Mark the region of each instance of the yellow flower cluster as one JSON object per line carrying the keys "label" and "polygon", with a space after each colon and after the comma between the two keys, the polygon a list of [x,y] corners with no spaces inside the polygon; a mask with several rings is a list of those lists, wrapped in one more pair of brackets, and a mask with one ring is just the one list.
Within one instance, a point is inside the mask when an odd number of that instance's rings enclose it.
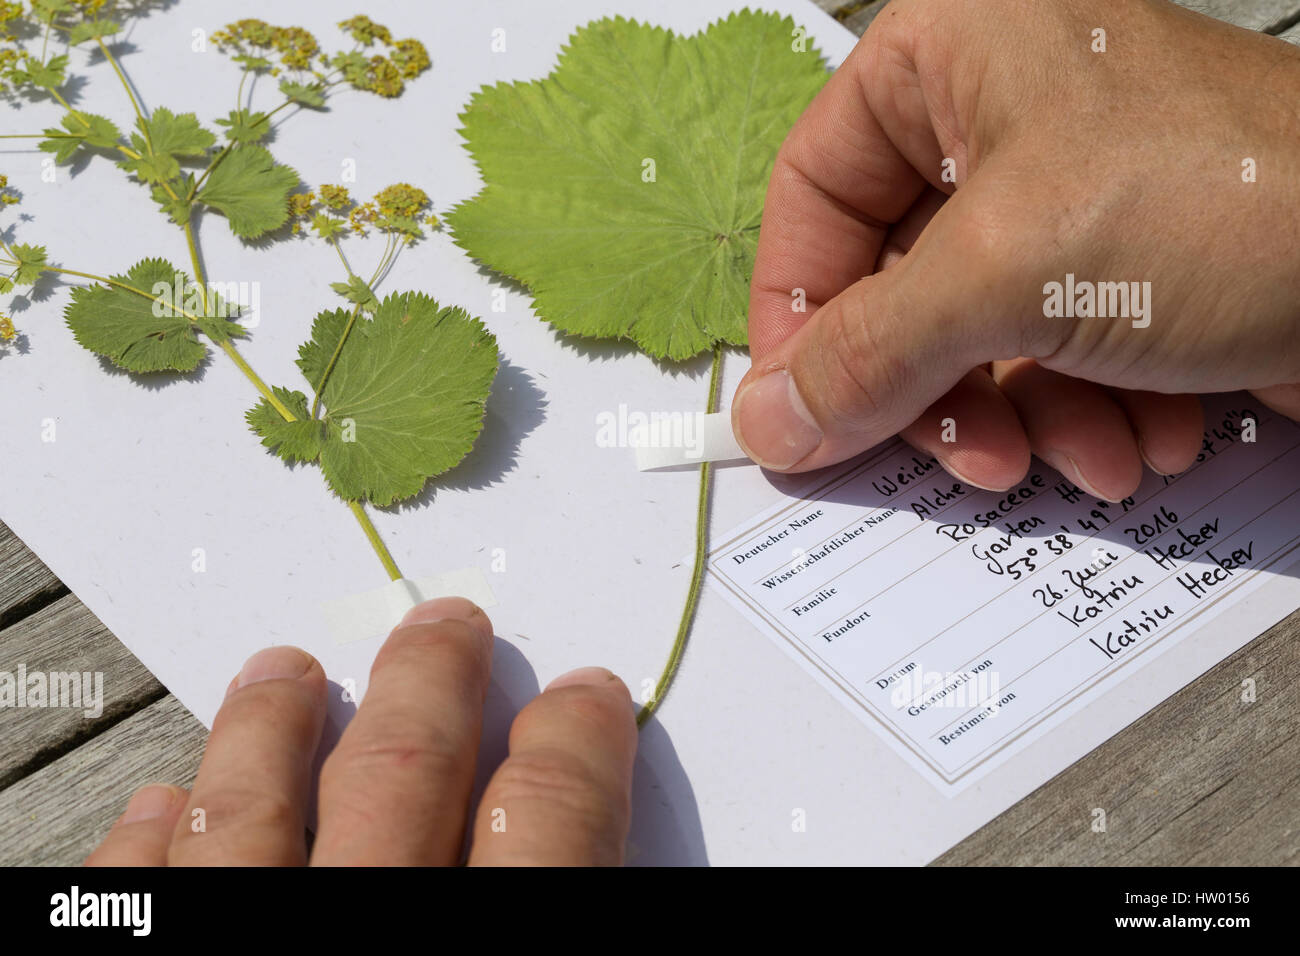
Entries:
{"label": "yellow flower cluster", "polygon": [[378,208],[380,215],[389,218],[415,218],[430,201],[426,192],[407,183],[398,183],[385,188],[375,195],[373,202]]}
{"label": "yellow flower cluster", "polygon": [[285,68],[304,71],[312,69],[313,60],[320,52],[319,44],[313,34],[303,28],[294,26],[284,27],[275,26],[259,19],[247,18],[226,25],[223,29],[212,32],[212,40],[219,48],[229,48],[247,56],[253,51],[268,53],[274,51],[280,55],[280,63]]}
{"label": "yellow flower cluster", "polygon": [[315,190],[290,196],[290,212],[294,222],[293,232],[301,232],[303,222],[310,222],[318,234],[325,238],[332,238],[346,229],[357,235],[364,235],[372,227],[384,232],[418,238],[424,236],[424,228],[438,228],[439,218],[427,210],[431,201],[426,191],[407,183],[399,183],[383,188],[367,202],[355,202],[345,186],[326,184]]}
{"label": "yellow flower cluster", "polygon": [[387,97],[395,97],[402,92],[405,80],[413,79],[432,65],[424,44],[413,38],[394,40],[388,28],[362,15],[338,23],[362,47],[371,47],[377,42],[388,48],[387,55],[364,56],[358,51],[337,55],[331,62],[331,66],[342,70],[347,81],[356,87]]}
{"label": "yellow flower cluster", "polygon": [[[289,195],[289,209],[291,218],[300,219],[306,216],[315,204],[316,198],[312,191]],[[296,223],[293,231],[297,231]]]}
{"label": "yellow flower cluster", "polygon": [[320,201],[327,208],[334,211],[342,211],[352,204],[349,192],[346,187],[327,184],[320,186]]}
{"label": "yellow flower cluster", "polygon": [[[232,50],[248,69],[269,69],[274,76],[283,68],[314,73],[318,80],[329,80],[325,70],[340,72],[343,80],[356,88],[387,97],[397,97],[406,83],[431,67],[431,61],[425,46],[415,38],[394,39],[389,29],[364,15],[358,15],[337,24],[359,44],[351,51],[322,55],[317,39],[303,28],[275,26],[258,19],[241,19],[213,32],[212,38],[218,47]],[[374,47],[377,43],[387,48],[386,53],[364,54],[361,48]],[[279,66],[273,66],[269,57],[272,52],[279,53]]]}
{"label": "yellow flower cluster", "polygon": [[21,2],[7,2],[7,0],[0,0],[0,44],[9,44],[0,47],[0,91],[6,87],[4,79],[7,74],[18,66],[22,55],[17,45],[18,37],[14,31],[15,21],[19,21],[23,15],[24,9]]}
{"label": "yellow flower cluster", "polygon": [[368,47],[377,41],[391,46],[392,38],[390,30],[384,26],[373,22],[367,15],[358,15],[341,22],[337,25],[347,32],[358,42]]}
{"label": "yellow flower cluster", "polygon": [[[17,338],[17,333],[11,317],[5,313],[0,313],[0,342],[7,344],[12,342]],[[6,175],[0,174],[0,206],[7,206],[15,204],[19,201],[18,196],[8,187],[8,179]]]}

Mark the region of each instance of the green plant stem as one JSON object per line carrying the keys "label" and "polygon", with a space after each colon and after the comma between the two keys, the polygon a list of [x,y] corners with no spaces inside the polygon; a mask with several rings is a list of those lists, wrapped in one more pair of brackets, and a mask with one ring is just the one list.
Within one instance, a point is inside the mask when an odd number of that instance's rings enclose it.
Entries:
{"label": "green plant stem", "polygon": [[407,237],[403,235],[395,240],[393,234],[389,234],[385,253],[374,273],[366,285],[373,290],[376,284],[386,273],[407,241]]}
{"label": "green plant stem", "polygon": [[353,278],[354,274],[336,238],[330,237],[327,241],[335,250],[349,278]]}
{"label": "green plant stem", "polygon": [[[348,506],[391,580],[399,580],[402,575],[390,553],[367,514],[361,502],[353,500],[347,502]],[[229,339],[220,343],[221,348],[252,383],[273,408],[288,422],[293,422],[298,420],[291,410],[286,407],[274,394],[241,355]]]}
{"label": "green plant stem", "polygon": [[394,241],[394,237],[391,232],[386,235],[386,242],[383,254],[373,274],[367,282],[367,286],[373,289],[375,283],[381,274],[387,261],[393,246]]}
{"label": "green plant stem", "polygon": [[[76,110],[66,100],[58,91],[52,88],[46,88],[63,107],[69,113],[79,120],[86,129],[90,129],[90,123]],[[141,154],[123,145],[117,144],[117,150],[131,159],[141,159]],[[168,182],[161,182],[161,186],[171,199],[179,201],[179,198]]]}
{"label": "green plant stem", "polygon": [[311,418],[315,419],[318,414],[321,395],[326,382],[356,321],[360,311],[360,303],[354,308],[326,367],[323,371],[320,380],[316,385],[311,412]]}
{"label": "green plant stem", "polygon": [[[291,410],[286,407],[240,354],[231,340],[227,339],[219,343],[220,347],[267,401],[286,422],[293,422],[298,420]],[[349,500],[348,505],[384,568],[392,580],[400,579],[402,575],[360,502]],[[184,229],[195,279],[199,286],[205,315],[208,311],[207,304],[206,280],[199,257],[191,223],[187,220]]]}
{"label": "green plant stem", "polygon": [[200,317],[186,311],[159,297],[130,285],[111,278],[85,272],[58,267],[44,266],[42,270],[58,274],[75,276],[97,282],[135,294],[155,303],[160,303],[174,310],[192,321],[196,321]]}
{"label": "green plant stem", "polygon": [[[676,636],[668,660],[651,697],[643,706],[636,718],[637,727],[643,726],[660,706],[670,687],[684,653],[694,619],[707,561],[709,502],[712,469],[709,461],[700,464],[700,479],[697,507],[694,563],[686,600]],[[720,343],[714,347],[706,414],[716,411],[720,380],[722,347]]]}
{"label": "green plant stem", "polygon": [[348,506],[353,513],[392,581],[401,579],[402,575],[360,502],[356,501],[349,501]]}
{"label": "green plant stem", "polygon": [[[211,173],[228,154],[235,145],[233,141],[224,146],[192,186],[187,196],[187,201],[192,199]],[[253,118],[262,121],[268,121],[274,115],[294,102],[288,99],[268,113]]]}
{"label": "green plant stem", "polygon": [[208,312],[206,283],[192,226],[192,222],[188,217],[183,227],[195,280],[199,288],[200,296],[205,316]]}
{"label": "green plant stem", "polygon": [[100,50],[115,72],[130,101],[136,116],[138,125],[143,133],[151,156],[153,153],[153,146],[150,132],[141,107],[118,62],[100,36],[96,36],[95,40]]}

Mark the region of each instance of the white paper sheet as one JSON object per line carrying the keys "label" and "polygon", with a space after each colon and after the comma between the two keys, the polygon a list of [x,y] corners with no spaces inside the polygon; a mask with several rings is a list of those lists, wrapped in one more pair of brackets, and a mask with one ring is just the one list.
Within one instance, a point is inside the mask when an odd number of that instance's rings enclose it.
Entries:
{"label": "white paper sheet", "polygon": [[971,785],[1103,695],[1132,669],[1185,639],[1295,560],[1300,544],[1300,427],[1239,394],[1207,399],[1208,426],[1196,465],[1171,479],[1148,473],[1135,495],[1118,503],[1096,500],[1037,460],[1026,478],[1007,493],[988,492],[957,482],[928,457],[899,442],[889,443],[803,497],[783,502],[718,540],[709,565],[725,596],[919,771],[947,793]]}
{"label": "white paper sheet", "polygon": [[[336,646],[320,610],[323,600],[382,586],[387,579],[352,518],[311,468],[288,469],[264,450],[242,421],[257,395],[221,354],[189,379],[153,385],[110,371],[73,341],[60,316],[69,290],[56,285],[16,316],[29,351],[0,358],[0,516],[201,721],[211,723],[227,683],[250,654],[270,643],[296,643],[319,657],[333,681],[363,688],[378,638]],[[479,779],[502,758],[508,721],[547,681],[573,667],[602,663],[639,692],[659,674],[677,624],[690,570],[677,560],[693,539],[697,475],[691,471],[636,473],[627,447],[601,447],[598,420],[623,404],[649,410],[704,408],[709,359],[667,369],[622,347],[564,340],[531,314],[529,298],[479,269],[442,234],[399,256],[385,290],[419,289],[485,318],[505,356],[479,444],[465,463],[412,506],[374,515],[402,572],[415,578],[478,566],[500,603],[490,612],[498,635]],[[960,794],[948,799],[759,632],[708,583],[679,676],[658,718],[640,736],[632,840],[635,863],[922,863],[936,856],[1299,604],[1300,590],[1289,577],[1251,595],[1233,613],[1194,634]],[[365,13],[429,44],[434,68],[394,101],[345,92],[324,116],[305,112],[278,123],[271,149],[309,183],[338,182],[344,164],[354,163],[360,195],[403,180],[428,188],[439,211],[478,192],[479,179],[455,132],[460,110],[481,83],[543,77],[573,27],[615,11],[692,33],[738,5],[727,0],[522,0],[466,3],[369,2]],[[56,263],[95,272],[119,272],[146,255],[186,261],[184,241],[139,187],[98,158],[42,183],[41,152],[8,145],[0,164],[24,195],[14,239],[47,244]],[[201,221],[200,236],[212,280],[260,282],[260,323],[241,351],[269,381],[299,386],[294,360],[316,310],[337,307],[335,256],[316,242],[288,242],[263,250],[242,245],[214,216]],[[195,110],[209,123],[232,106],[239,71],[211,48],[194,52],[195,32],[248,16],[288,16],[259,2],[187,0],[130,27],[124,65],[149,107]],[[756,468],[721,468],[715,477],[714,528],[729,529],[806,483],[770,478]],[[90,77],[76,104],[130,126],[131,114],[109,66],[74,51],[71,68]],[[762,7],[794,12],[833,62],[847,54],[856,38],[803,0],[771,0]],[[324,0],[292,6],[293,19],[327,39],[357,3]],[[7,132],[56,124],[57,107],[0,105]],[[724,363],[724,405],[748,363],[731,353]],[[332,698],[332,722],[341,726],[353,708],[340,691]],[[348,255],[371,264],[378,250],[348,241]],[[493,30],[506,30],[507,53],[492,53]],[[56,441],[42,441],[48,420],[56,423]]]}

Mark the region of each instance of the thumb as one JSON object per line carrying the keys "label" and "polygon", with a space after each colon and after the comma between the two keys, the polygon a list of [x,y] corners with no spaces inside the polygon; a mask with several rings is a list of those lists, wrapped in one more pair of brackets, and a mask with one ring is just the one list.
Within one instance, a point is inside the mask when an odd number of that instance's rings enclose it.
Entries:
{"label": "thumb", "polygon": [[755,462],[774,471],[808,471],[847,459],[904,429],[973,368],[994,358],[1017,357],[1028,344],[1028,318],[1042,303],[1025,295],[1036,290],[1016,272],[999,232],[958,211],[959,193],[931,221],[911,251],[893,267],[858,281],[822,306],[790,337],[762,357],[741,382],[733,402],[732,421],[737,440]]}

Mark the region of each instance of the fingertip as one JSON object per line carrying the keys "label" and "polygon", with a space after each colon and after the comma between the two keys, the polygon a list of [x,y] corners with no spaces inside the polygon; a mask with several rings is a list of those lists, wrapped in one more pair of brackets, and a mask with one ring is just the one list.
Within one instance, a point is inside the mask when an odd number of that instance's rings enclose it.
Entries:
{"label": "fingertip", "polygon": [[297,680],[311,675],[318,670],[323,677],[323,668],[313,656],[298,648],[290,645],[277,645],[258,651],[247,659],[228,691],[229,693],[266,680]]}
{"label": "fingertip", "polygon": [[408,610],[397,626],[402,627],[418,624],[426,624],[449,620],[459,621],[469,625],[483,638],[491,638],[493,634],[493,626],[487,614],[477,605],[465,598],[457,596],[446,596],[425,601]]}
{"label": "fingertip", "polygon": [[942,467],[964,484],[986,491],[1004,492],[1009,490],[1022,480],[1028,472],[1031,456],[1026,442],[1023,449],[1015,448],[1006,457],[959,450],[948,456],[936,455]]}
{"label": "fingertip", "polygon": [[817,449],[821,443],[823,434],[788,369],[773,370],[742,386],[736,397],[732,413],[733,431],[738,442],[749,457],[762,467],[779,472],[791,469]]}
{"label": "fingertip", "polygon": [[630,694],[624,682],[617,675],[605,668],[592,666],[575,669],[557,677],[546,686],[545,691],[550,691],[568,687],[580,686],[595,687],[605,689],[617,689],[630,698]]}
{"label": "fingertip", "polygon": [[160,818],[177,809],[179,803],[187,796],[188,792],[182,788],[173,785],[160,783],[147,785],[136,791],[128,802],[116,825],[123,826]]}

